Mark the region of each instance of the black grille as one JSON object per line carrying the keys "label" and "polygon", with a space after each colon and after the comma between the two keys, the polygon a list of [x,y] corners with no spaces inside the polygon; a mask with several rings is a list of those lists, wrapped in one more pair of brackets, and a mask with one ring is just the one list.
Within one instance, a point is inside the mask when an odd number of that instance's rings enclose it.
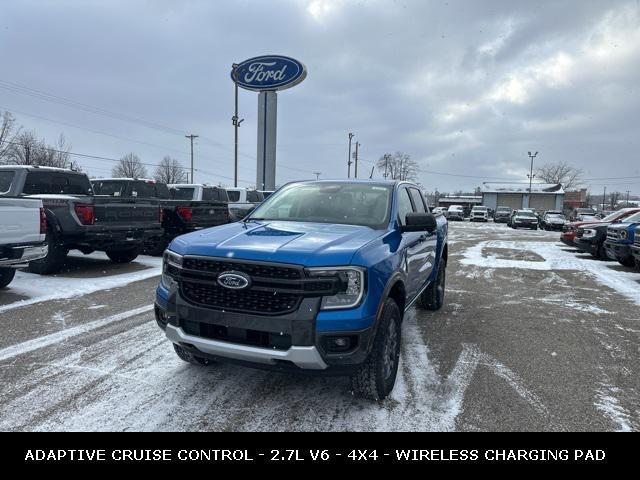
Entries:
{"label": "black grille", "polygon": [[211,273],[216,275],[225,271],[239,271],[252,277],[256,277],[293,280],[302,278],[301,272],[300,268],[275,265],[266,265],[251,263],[245,263],[228,261],[186,257],[183,261],[183,268]]}
{"label": "black grille", "polygon": [[254,290],[250,289],[242,290],[232,290],[212,284],[203,284],[186,281],[181,281],[181,292],[184,298],[192,303],[223,310],[252,312],[264,314],[284,314],[296,310],[303,295],[274,291]]}

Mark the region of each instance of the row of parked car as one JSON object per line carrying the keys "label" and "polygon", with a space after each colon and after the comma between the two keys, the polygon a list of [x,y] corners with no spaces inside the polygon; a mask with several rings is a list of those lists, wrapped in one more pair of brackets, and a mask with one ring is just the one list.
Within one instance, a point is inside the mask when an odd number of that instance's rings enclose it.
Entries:
{"label": "row of parked car", "polygon": [[616,260],[621,264],[628,267],[635,267],[640,271],[640,208],[625,208],[611,213],[602,219],[578,221],[566,224],[561,235],[561,241],[568,246],[574,247],[597,258],[604,260]]}
{"label": "row of parked car", "polygon": [[205,185],[169,185],[151,180],[129,178],[89,179],[86,174],[70,170],[32,166],[0,166],[0,287],[6,286],[14,277],[16,268],[28,267],[31,272],[42,274],[56,273],[61,270],[69,250],[76,249],[86,254],[101,250],[115,263],[129,263],[142,253],[160,256],[170,241],[178,235],[242,219],[271,193],[239,188],[224,188]]}

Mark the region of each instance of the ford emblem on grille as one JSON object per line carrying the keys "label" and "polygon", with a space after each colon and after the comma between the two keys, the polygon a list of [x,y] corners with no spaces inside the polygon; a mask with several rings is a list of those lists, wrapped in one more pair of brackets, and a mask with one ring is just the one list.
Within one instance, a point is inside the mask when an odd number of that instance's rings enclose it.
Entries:
{"label": "ford emblem on grille", "polygon": [[251,281],[250,277],[240,272],[223,272],[218,276],[217,281],[219,285],[226,288],[238,290],[248,288],[250,285]]}

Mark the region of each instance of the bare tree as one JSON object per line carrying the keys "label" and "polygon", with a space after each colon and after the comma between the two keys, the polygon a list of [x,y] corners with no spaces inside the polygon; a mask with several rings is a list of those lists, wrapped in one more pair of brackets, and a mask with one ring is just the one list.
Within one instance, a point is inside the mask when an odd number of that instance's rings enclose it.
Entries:
{"label": "bare tree", "polygon": [[16,136],[20,131],[15,125],[15,117],[10,112],[6,111],[0,116],[0,164],[4,163],[5,159],[9,156],[12,146],[12,142],[14,141]]}
{"label": "bare tree", "polygon": [[34,165],[64,168],[69,168],[73,165],[70,159],[70,146],[62,133],[54,145],[47,145],[44,140],[37,139],[35,131],[25,131],[19,133],[14,137],[5,154],[3,163],[8,163],[22,165]]}
{"label": "bare tree", "polygon": [[536,171],[536,177],[547,183],[562,184],[565,189],[571,189],[579,187],[582,183],[583,170],[570,165],[566,162],[563,161],[555,163],[548,163],[540,167]]}
{"label": "bare tree", "polygon": [[392,180],[401,180],[416,181],[419,171],[419,166],[409,155],[402,152],[396,152],[394,155],[386,153],[378,160],[376,166],[388,178]]}
{"label": "bare tree", "polygon": [[168,184],[184,183],[187,181],[186,177],[187,177],[185,168],[181,165],[179,161],[169,156],[165,156],[157,167],[155,171],[154,177],[156,181]]}
{"label": "bare tree", "polygon": [[112,176],[119,178],[147,178],[147,172],[139,157],[133,153],[129,153],[121,158],[116,166],[112,170]]}

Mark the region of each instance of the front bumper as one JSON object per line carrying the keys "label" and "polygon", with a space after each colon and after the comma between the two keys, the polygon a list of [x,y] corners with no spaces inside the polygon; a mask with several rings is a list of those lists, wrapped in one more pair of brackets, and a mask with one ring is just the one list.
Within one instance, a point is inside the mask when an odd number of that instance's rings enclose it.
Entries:
{"label": "front bumper", "polygon": [[571,235],[567,235],[563,234],[560,238],[561,242],[568,246],[573,247],[575,247],[575,234]]}
{"label": "front bumper", "polygon": [[627,259],[632,256],[631,244],[621,244],[617,243],[607,240],[604,244],[607,256],[613,260],[618,260],[618,261]]}
{"label": "front bumper", "polygon": [[497,216],[495,217],[494,218],[494,223],[508,223],[509,219],[509,217],[503,216]]}
{"label": "front bumper", "polygon": [[27,267],[29,262],[40,259],[46,256],[48,252],[48,245],[29,245],[27,246],[15,246],[10,248],[2,255],[0,255],[0,266],[5,267],[20,268]]}
{"label": "front bumper", "polygon": [[536,222],[519,222],[513,221],[512,224],[515,228],[528,228],[532,229],[538,227],[538,223]]}
{"label": "front bumper", "polygon": [[196,349],[200,352],[216,357],[223,357],[247,362],[260,363],[267,365],[275,366],[280,362],[289,362],[302,369],[323,370],[327,368],[327,364],[323,360],[315,346],[291,346],[288,350],[282,351],[251,346],[204,338],[186,334],[181,328],[168,324],[165,331],[168,339],[174,343],[182,345],[186,344]]}
{"label": "front bumper", "polygon": [[[640,246],[635,246],[635,244],[632,248],[632,254],[639,262],[640,260]],[[635,234],[638,235],[638,233]]]}
{"label": "front bumper", "polygon": [[572,245],[577,248],[583,252],[592,254],[593,255],[598,255],[599,246],[600,242],[598,241],[597,237],[587,238],[586,239],[582,237],[580,238],[576,237]]}
{"label": "front bumper", "polygon": [[[278,371],[299,372],[327,375],[347,375],[365,361],[372,346],[375,327],[375,317],[360,319],[359,323],[339,322],[347,328],[357,328],[348,330],[336,330],[334,317],[337,312],[321,312],[328,314],[326,320],[319,319],[320,298],[305,298],[297,310],[286,315],[270,316],[216,310],[189,303],[181,295],[178,287],[174,284],[169,291],[162,286],[158,286],[155,309],[157,325],[164,330],[168,339],[195,354],[213,360]],[[352,348],[344,352],[330,352],[326,348],[330,337],[349,337]],[[255,338],[270,339],[259,344],[252,342]],[[363,325],[368,325],[363,329],[356,329]]]}

